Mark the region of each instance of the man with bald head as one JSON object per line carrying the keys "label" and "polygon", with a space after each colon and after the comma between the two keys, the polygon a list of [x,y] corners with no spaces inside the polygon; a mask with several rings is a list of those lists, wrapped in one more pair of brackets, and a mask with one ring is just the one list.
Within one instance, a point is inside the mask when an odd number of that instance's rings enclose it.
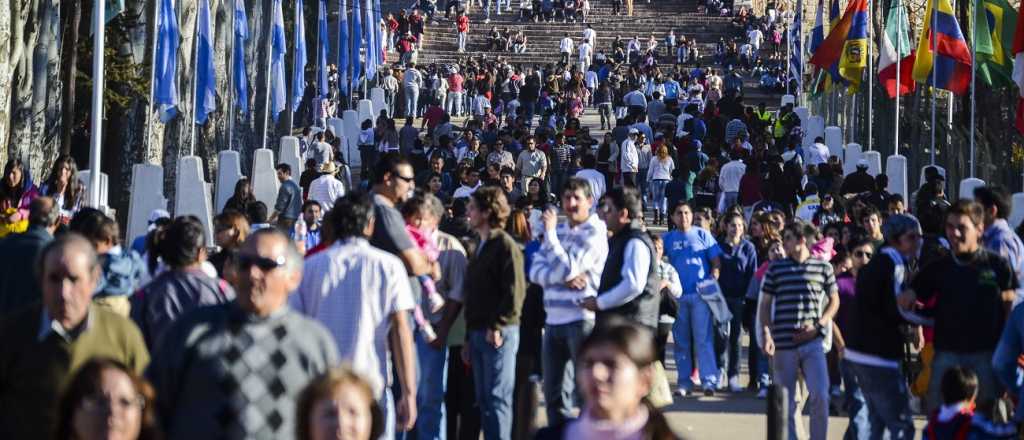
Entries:
{"label": "man with bald head", "polygon": [[292,438],[295,428],[295,404],[302,389],[309,381],[337,363],[338,354],[331,336],[319,323],[304,317],[288,307],[288,295],[300,284],[303,261],[294,244],[279,230],[268,228],[257,231],[247,239],[235,259],[238,277],[235,300],[228,303],[194,309],[182,316],[170,327],[154,355],[154,361],[147,373],[159,396],[157,412],[168,438],[210,439],[233,438]]}
{"label": "man with bald head", "polygon": [[60,209],[56,207],[53,199],[49,197],[38,197],[29,204],[29,228],[23,233],[10,235],[0,241],[0,316],[7,315],[40,299],[39,283],[36,277],[25,275],[33,273],[37,257],[44,246],[52,240],[60,215]]}
{"label": "man with bald head", "polygon": [[42,300],[0,320],[0,333],[4,338],[3,348],[0,352],[0,409],[0,439],[33,439],[50,437],[59,396],[67,381],[81,364],[94,357],[111,358],[140,373],[149,362],[149,356],[138,328],[129,320],[105,309],[92,305],[92,299],[100,274],[97,254],[88,240],[70,232],[47,244],[40,253],[37,275],[42,294]]}

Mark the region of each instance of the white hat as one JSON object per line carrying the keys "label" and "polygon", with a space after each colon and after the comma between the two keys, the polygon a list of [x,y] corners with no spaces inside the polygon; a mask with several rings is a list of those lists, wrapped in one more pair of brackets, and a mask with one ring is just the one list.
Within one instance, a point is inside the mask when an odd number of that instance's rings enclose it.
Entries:
{"label": "white hat", "polygon": [[628,134],[632,135],[635,134],[639,134],[639,132],[638,130],[634,128],[630,128],[628,132]]}
{"label": "white hat", "polygon": [[869,166],[868,162],[867,160],[862,158],[857,163],[856,167],[859,168],[868,168]]}

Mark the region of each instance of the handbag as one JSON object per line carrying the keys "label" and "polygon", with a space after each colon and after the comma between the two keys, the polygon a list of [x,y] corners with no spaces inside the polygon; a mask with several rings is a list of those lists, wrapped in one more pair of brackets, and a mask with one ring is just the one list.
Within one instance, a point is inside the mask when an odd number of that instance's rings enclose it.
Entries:
{"label": "handbag", "polygon": [[652,373],[652,377],[651,388],[646,399],[656,408],[660,408],[673,404],[673,399],[670,386],[667,375],[661,361],[656,361],[651,365]]}

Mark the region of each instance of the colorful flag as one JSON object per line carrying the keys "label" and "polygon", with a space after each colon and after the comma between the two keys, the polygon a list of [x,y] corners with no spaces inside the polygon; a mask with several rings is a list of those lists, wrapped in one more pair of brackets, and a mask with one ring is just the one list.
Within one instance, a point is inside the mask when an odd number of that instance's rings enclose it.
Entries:
{"label": "colorful flag", "polygon": [[235,91],[237,95],[237,105],[243,115],[247,114],[248,110],[248,97],[247,74],[245,59],[245,44],[249,37],[246,12],[245,11],[244,0],[235,0],[234,21],[234,64],[233,68],[234,84]]}
{"label": "colorful flag", "polygon": [[1015,29],[1012,46],[1012,52],[1014,59],[1012,74],[1013,81],[1017,84],[1019,92],[1015,124],[1016,128],[1022,133],[1024,133],[1024,20],[1018,20]]}
{"label": "colorful flag", "polygon": [[329,45],[329,40],[327,26],[327,15],[326,10],[327,0],[319,0],[318,25],[318,40],[317,63],[317,83],[318,95],[322,98],[326,98],[328,93],[328,83],[327,60]]}
{"label": "colorful flag", "polygon": [[897,86],[896,79],[897,67],[901,76],[898,85],[900,95],[911,93],[915,88],[915,83],[912,76],[912,70],[914,61],[913,52],[910,45],[908,16],[901,0],[893,0],[892,5],[887,15],[885,27],[879,49],[880,53],[879,62],[879,81],[885,88],[889,97],[895,98]]}
{"label": "colorful flag", "polygon": [[201,125],[206,122],[209,114],[216,110],[216,81],[214,65],[213,40],[214,35],[213,24],[210,18],[210,6],[208,0],[199,0],[197,22],[196,26],[197,44],[195,65],[196,73],[194,81],[196,81],[195,88],[195,123]]}
{"label": "colorful flag", "polygon": [[180,36],[173,0],[160,0],[159,8],[156,19],[156,27],[157,35],[154,60],[153,87],[154,100],[153,104],[157,107],[161,121],[165,123],[171,120],[177,114],[178,91],[176,74]]}
{"label": "colorful flag", "polygon": [[970,84],[972,57],[960,28],[949,0],[938,0],[937,6],[934,0],[929,0],[924,16],[925,21],[915,55],[913,74],[915,81],[950,91],[957,95],[965,94]]}
{"label": "colorful flag", "polygon": [[862,80],[863,71],[867,64],[867,30],[867,0],[852,0],[843,16],[831,30],[828,36],[812,57],[811,63],[821,68],[825,68],[838,64],[838,70],[841,77],[850,83],[849,93],[856,92]]}
{"label": "colorful flag", "polygon": [[338,70],[339,74],[339,87],[341,94],[347,96],[349,87],[348,79],[349,63],[349,33],[348,22],[346,10],[346,0],[339,0],[339,42],[338,46],[339,54]]}
{"label": "colorful flag", "polygon": [[291,111],[294,112],[298,109],[303,99],[304,93],[306,87],[305,74],[305,68],[307,61],[307,55],[305,33],[303,4],[302,0],[295,0],[294,52],[293,59],[292,96]]}
{"label": "colorful flag", "polygon": [[286,40],[281,0],[273,0],[272,10],[271,49],[271,69],[269,73],[271,76],[271,113],[274,121],[276,122],[280,112],[284,110],[286,102],[285,68]]}
{"label": "colorful flag", "polygon": [[975,21],[976,51],[978,65],[976,74],[988,85],[992,87],[1007,87],[1013,84],[1012,73],[1013,68],[1011,51],[1013,42],[1013,33],[1016,27],[1017,13],[1006,0],[981,0],[976,9]]}
{"label": "colorful flag", "polygon": [[363,36],[360,0],[353,0],[352,19],[353,23],[352,32],[350,35],[350,63],[352,67],[350,77],[350,91],[354,93],[357,85],[361,77],[362,65],[360,55],[360,49],[362,46],[362,40]]}
{"label": "colorful flag", "polygon": [[[819,0],[815,18],[815,23],[811,33],[809,45],[809,54],[813,55],[824,41],[825,35],[825,31],[823,19],[824,7],[824,0]],[[812,95],[817,96],[824,91],[824,84],[822,71],[816,68],[813,77],[814,79],[811,91]]]}
{"label": "colorful flag", "polygon": [[802,42],[802,21],[803,11],[802,0],[797,0],[796,13],[796,18],[792,27],[789,33],[788,39],[791,45],[791,55],[789,65],[789,81],[795,81],[796,90],[794,94],[799,95],[802,87],[803,71]]}
{"label": "colorful flag", "polygon": [[377,34],[376,29],[379,29],[379,21],[375,20],[373,0],[365,0],[366,2],[364,9],[365,20],[364,27],[366,43],[365,50],[365,62],[364,66],[365,70],[364,74],[367,79],[372,81],[376,78],[377,64],[377,58],[374,54],[377,46]]}

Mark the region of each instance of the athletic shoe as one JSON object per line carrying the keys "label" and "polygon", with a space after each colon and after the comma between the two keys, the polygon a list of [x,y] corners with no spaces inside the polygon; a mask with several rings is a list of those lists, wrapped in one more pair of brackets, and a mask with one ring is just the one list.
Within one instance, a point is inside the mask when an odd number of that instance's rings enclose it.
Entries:
{"label": "athletic shoe", "polygon": [[683,398],[684,398],[690,395],[690,391],[686,389],[682,388],[678,388],[680,389],[677,389],[675,394]]}
{"label": "athletic shoe", "polygon": [[703,393],[705,397],[712,397],[715,395],[715,391],[713,386],[705,386],[703,389]]}
{"label": "athletic shoe", "polygon": [[740,382],[739,376],[732,376],[728,382],[730,391],[734,393],[743,392],[743,387]]}

